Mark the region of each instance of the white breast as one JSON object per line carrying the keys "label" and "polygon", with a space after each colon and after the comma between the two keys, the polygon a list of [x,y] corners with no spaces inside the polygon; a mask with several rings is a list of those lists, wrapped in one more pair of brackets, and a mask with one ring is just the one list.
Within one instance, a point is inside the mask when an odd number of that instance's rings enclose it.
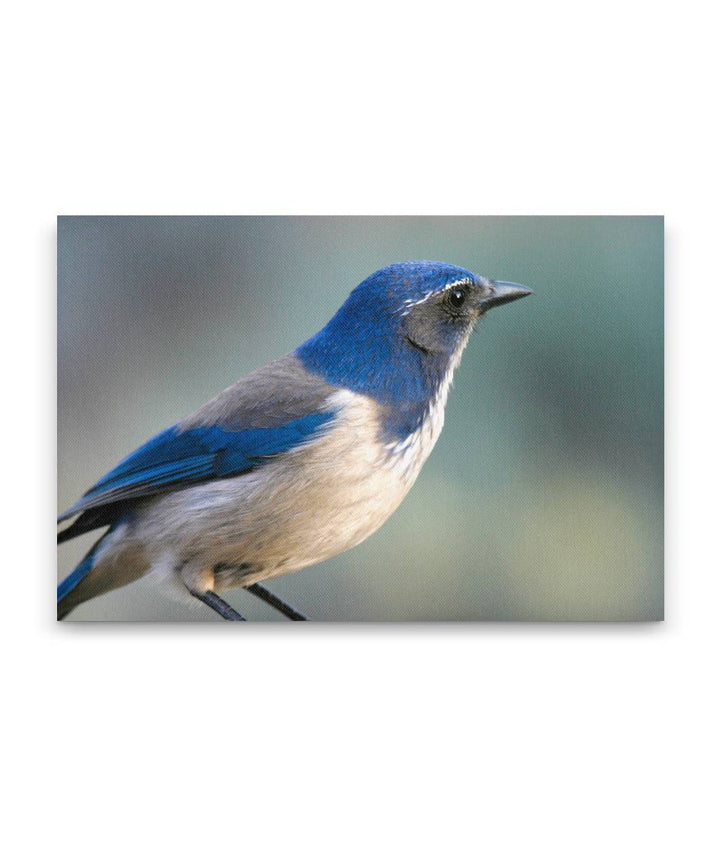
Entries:
{"label": "white breast", "polygon": [[420,427],[404,439],[388,443],[384,447],[387,454],[386,465],[394,472],[396,477],[407,483],[407,490],[411,487],[437,441],[444,423],[444,406],[437,403],[433,403]]}
{"label": "white breast", "polygon": [[194,487],[164,497],[149,509],[141,524],[148,542],[167,543],[167,552],[172,552],[178,565],[191,560],[206,567],[223,564],[248,566],[246,571],[217,580],[217,590],[242,585],[311,565],[351,548],[376,531],[396,509],[413,484],[442,430],[447,388],[442,389],[431,406],[425,420],[415,433],[396,443],[382,444],[381,409],[371,398],[346,391],[336,393],[332,405],[339,412],[336,422],[321,439],[281,456],[244,475]]}

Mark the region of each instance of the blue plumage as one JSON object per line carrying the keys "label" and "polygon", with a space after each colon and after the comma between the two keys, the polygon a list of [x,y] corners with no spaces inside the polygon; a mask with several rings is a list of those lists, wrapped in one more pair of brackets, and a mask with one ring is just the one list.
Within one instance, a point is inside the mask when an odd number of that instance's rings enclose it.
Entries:
{"label": "blue plumage", "polygon": [[[100,527],[110,527],[74,571],[58,588],[58,617],[63,617],[85,600],[128,583],[153,570],[170,577],[225,618],[240,617],[216,593],[237,586],[248,586],[262,597],[256,582],[321,561],[361,542],[386,520],[413,484],[441,431],[446,397],[454,369],[477,319],[489,309],[531,293],[522,286],[490,280],[453,265],[422,261],[389,265],[361,282],[326,326],[292,353],[245,377],[181,422],[157,435],[111,470],[58,519],[77,518],[57,536],[60,542]],[[298,615],[265,591],[264,599],[293,619]]]}
{"label": "blue plumage", "polygon": [[88,499],[94,496],[130,492],[135,496],[155,492],[156,488],[178,487],[190,482],[211,478],[226,478],[252,469],[262,458],[291,450],[332,418],[333,413],[317,413],[297,419],[281,427],[249,429],[232,431],[217,427],[206,427],[183,430],[173,427],[161,433],[123,461],[95,485],[86,495]]}
{"label": "blue plumage", "polygon": [[89,573],[92,569],[95,556],[95,550],[96,545],[92,549],[72,572],[57,586],[57,603],[60,604],[62,600],[68,596],[76,587]]}
{"label": "blue plumage", "polygon": [[[88,490],[80,501],[60,516],[59,520],[66,519],[81,510],[90,516],[98,506],[105,507],[110,517],[101,518],[102,523],[112,522],[114,526],[129,518],[127,503],[208,480],[230,478],[251,470],[267,459],[299,447],[333,419],[335,413],[328,411],[301,417],[281,426],[233,431],[218,427],[201,427],[184,429],[174,426],[162,432],[126,458]],[[77,567],[57,588],[57,600],[59,605],[92,570],[97,547],[102,543],[102,538]],[[92,519],[89,528],[95,528],[96,520]]]}
{"label": "blue plumage", "polygon": [[413,305],[422,305],[430,295],[442,292],[449,283],[462,281],[475,282],[475,275],[459,267],[433,262],[413,262],[392,265],[377,272],[356,287],[342,306],[325,327],[302,345],[295,352],[308,369],[322,375],[328,382],[372,397],[383,404],[405,408],[427,403],[444,379],[448,366],[454,355],[458,337],[465,329],[463,324],[432,325],[438,339],[431,349],[420,346],[403,335],[403,328]]}
{"label": "blue plumage", "polygon": [[354,289],[346,301],[324,328],[295,351],[307,370],[321,374],[330,383],[373,398],[384,406],[381,417],[385,440],[403,439],[418,429],[427,414],[430,403],[445,379],[459,342],[466,330],[465,325],[449,319],[445,325],[433,319],[432,330],[434,340],[431,347],[425,347],[403,332],[413,306],[422,307],[431,295],[441,293],[451,282],[476,282],[476,276],[463,268],[436,262],[411,262],[391,265],[372,275]]}
{"label": "blue plumage", "polygon": [[302,444],[333,418],[333,412],[322,412],[301,417],[279,427],[257,428],[233,431],[218,427],[201,427],[182,430],[177,425],[165,430],[126,458],[88,490],[80,501],[60,517],[64,519],[79,511],[110,503],[137,499],[209,479],[232,477],[251,470],[268,457],[286,452]]}

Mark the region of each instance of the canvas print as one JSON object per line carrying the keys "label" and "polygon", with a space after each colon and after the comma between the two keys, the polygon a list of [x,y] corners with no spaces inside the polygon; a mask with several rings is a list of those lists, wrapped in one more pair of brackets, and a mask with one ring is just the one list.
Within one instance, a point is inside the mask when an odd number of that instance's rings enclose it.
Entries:
{"label": "canvas print", "polygon": [[663,616],[663,219],[657,217],[111,217],[58,217],[58,619],[68,621],[648,621]]}

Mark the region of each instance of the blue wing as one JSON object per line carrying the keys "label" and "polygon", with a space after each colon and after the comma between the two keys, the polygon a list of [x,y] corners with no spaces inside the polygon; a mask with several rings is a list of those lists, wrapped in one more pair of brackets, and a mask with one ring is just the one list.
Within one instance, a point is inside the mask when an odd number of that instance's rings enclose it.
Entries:
{"label": "blue wing", "polygon": [[338,389],[304,367],[296,355],[290,354],[269,364],[236,382],[179,424],[162,432],[125,459],[92,487],[80,500],[58,517],[59,522],[79,514],[76,520],[57,535],[60,543],[94,529],[117,523],[143,498],[210,480],[236,476],[260,466],[270,458],[314,440],[329,427],[338,412],[330,403]]}
{"label": "blue wing", "polygon": [[57,518],[61,521],[82,512],[117,503],[135,500],[169,490],[174,490],[205,480],[235,476],[253,469],[269,457],[288,451],[309,440],[334,417],[335,413],[326,411],[306,415],[279,426],[233,430],[216,426],[181,429],[177,425],[165,430],[126,458],[85,493],[82,499]]}

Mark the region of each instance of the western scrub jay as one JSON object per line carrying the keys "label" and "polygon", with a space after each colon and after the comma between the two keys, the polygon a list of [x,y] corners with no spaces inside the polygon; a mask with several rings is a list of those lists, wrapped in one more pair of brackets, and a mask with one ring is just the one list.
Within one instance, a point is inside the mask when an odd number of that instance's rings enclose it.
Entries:
{"label": "western scrub jay", "polygon": [[77,519],[57,535],[59,543],[98,528],[108,528],[78,566],[57,588],[58,618],[63,618],[80,603],[151,573],[164,577],[180,591],[201,600],[228,620],[244,620],[218,593],[243,586],[295,620],[304,618],[258,582],[320,562],[362,542],[388,519],[412,486],[442,430],[445,403],[454,372],[477,319],[490,309],[532,293],[522,285],[491,280],[450,264],[412,260],[382,268],[356,287],[327,325],[293,352],[243,378],[186,418],[156,436],[117,465],[57,519]]}

